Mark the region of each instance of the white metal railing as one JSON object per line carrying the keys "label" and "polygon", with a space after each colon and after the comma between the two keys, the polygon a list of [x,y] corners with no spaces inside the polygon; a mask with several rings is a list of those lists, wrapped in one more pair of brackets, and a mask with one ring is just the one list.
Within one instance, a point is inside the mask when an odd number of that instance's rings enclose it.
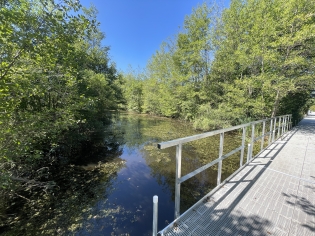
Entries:
{"label": "white metal railing", "polygon": [[158,219],[157,220],[158,216],[158,197],[156,194],[153,198],[153,228],[152,235],[155,236],[157,235]]}
{"label": "white metal railing", "polygon": [[[180,216],[180,184],[191,178],[197,174],[218,163],[217,188],[221,183],[222,165],[222,161],[232,155],[240,151],[240,167],[243,167],[243,161],[245,148],[246,134],[246,129],[251,126],[251,134],[250,141],[248,144],[246,164],[251,161],[253,153],[253,146],[256,141],[261,140],[260,152],[262,151],[264,146],[265,137],[268,136],[268,146],[283,135],[286,132],[292,128],[292,115],[290,114],[252,122],[228,128],[217,130],[196,135],[177,139],[160,143],[157,145],[159,149],[164,149],[170,147],[176,146],[176,167],[175,190],[175,220]],[[183,144],[212,136],[220,135],[219,157],[207,164],[181,177],[181,168],[182,150]],[[224,154],[223,150],[224,138],[224,133],[231,131],[237,130],[242,128],[242,141],[241,145],[228,153]],[[260,135],[255,135],[255,127],[262,122],[262,129]],[[269,122],[269,131],[266,133],[266,122]]]}

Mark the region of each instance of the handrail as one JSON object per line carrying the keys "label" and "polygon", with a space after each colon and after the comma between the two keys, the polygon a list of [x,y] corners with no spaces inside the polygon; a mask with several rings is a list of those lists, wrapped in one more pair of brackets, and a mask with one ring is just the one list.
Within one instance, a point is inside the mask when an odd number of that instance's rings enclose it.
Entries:
{"label": "handrail", "polygon": [[[247,159],[246,164],[250,162],[252,158],[254,142],[261,140],[261,144],[260,151],[264,150],[263,149],[265,137],[268,136],[268,146],[283,135],[286,132],[292,128],[292,115],[290,114],[256,121],[227,128],[208,132],[164,142],[157,144],[158,149],[164,149],[169,147],[176,146],[176,167],[175,190],[175,220],[180,216],[180,185],[185,181],[191,178],[201,172],[218,163],[217,188],[221,183],[222,161],[232,155],[241,150],[240,159],[240,167],[243,167],[243,162],[245,146],[246,132],[247,127],[251,127],[251,136],[247,151]],[[207,164],[185,175],[186,176],[181,176],[181,166],[182,148],[183,144],[216,135],[220,134],[219,157]],[[239,129],[243,129],[242,140],[242,144],[238,147],[226,154],[223,154],[224,133]],[[255,125],[263,123],[261,135],[255,137]],[[270,121],[269,131],[265,133],[266,126],[266,122]]]}
{"label": "handrail", "polygon": [[227,154],[223,155],[222,157],[215,160],[193,171],[188,174],[187,174],[179,179],[180,184],[181,183],[187,180],[201,172],[214,165],[220,161],[221,161],[232,155],[238,151],[239,151],[244,147],[242,146],[239,147],[233,150]]}
{"label": "handrail", "polygon": [[290,115],[286,115],[282,116],[279,116],[272,118],[265,119],[251,122],[250,123],[242,124],[237,126],[233,126],[231,127],[218,130],[216,130],[204,133],[186,137],[160,143],[156,144],[159,149],[164,149],[170,147],[175,146],[180,143],[185,143],[208,137],[218,134],[222,133],[223,132],[227,132],[231,131],[245,127],[247,127],[251,125],[255,125],[260,123],[278,118],[284,117]]}

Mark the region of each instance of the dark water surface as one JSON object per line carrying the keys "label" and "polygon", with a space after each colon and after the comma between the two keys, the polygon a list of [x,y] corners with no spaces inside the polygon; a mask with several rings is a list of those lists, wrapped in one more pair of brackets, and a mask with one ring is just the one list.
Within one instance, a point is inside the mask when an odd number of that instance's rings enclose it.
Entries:
{"label": "dark water surface", "polygon": [[[158,213],[158,228],[161,229],[174,219],[174,193],[175,171],[175,147],[164,150],[159,150],[155,147],[158,142],[165,141],[198,133],[187,123],[161,118],[154,118],[142,115],[129,115],[125,114],[118,117],[114,120],[113,129],[122,130],[124,143],[122,147],[122,154],[112,161],[117,161],[118,158],[124,161],[125,165],[117,173],[117,177],[111,180],[109,193],[104,194],[105,198],[100,197],[94,205],[90,206],[89,214],[84,218],[80,229],[75,231],[75,235],[152,235],[152,219],[153,209],[152,197],[157,194],[159,198]],[[183,150],[182,175],[189,172],[218,157],[218,137],[204,139],[200,142],[194,142],[190,145],[185,145]],[[217,172],[216,167],[202,173],[182,184],[181,191],[181,211],[185,210],[198,200],[208,191],[215,186]],[[223,165],[223,179],[236,169],[238,165],[238,157],[232,157],[228,164]],[[225,137],[227,143],[238,133]]]}
{"label": "dark water surface", "polygon": [[106,190],[111,192],[103,195],[107,198],[101,198],[93,205],[89,215],[84,219],[81,228],[74,233],[77,235],[152,235],[152,221],[153,207],[152,199],[154,195],[158,195],[159,199],[159,228],[165,227],[167,223],[172,221],[174,216],[174,199],[175,163],[172,159],[175,157],[174,150],[170,149],[163,152],[156,148],[157,142],[195,134],[196,133],[193,129],[190,124],[163,118],[153,118],[149,116],[139,115],[130,115],[124,114],[117,117],[113,120],[113,129],[117,129],[121,131],[123,136],[122,154],[112,161],[124,160],[125,165],[117,172],[117,176],[111,182],[111,188]]}
{"label": "dark water surface", "polygon": [[[62,180],[58,197],[52,194],[40,195],[33,202],[25,201],[23,208],[19,208],[19,214],[10,216],[14,226],[4,235],[128,235],[135,236],[152,235],[153,196],[157,194],[159,198],[158,209],[158,230],[162,229],[174,219],[175,172],[175,147],[162,150],[157,149],[157,143],[200,133],[194,130],[191,125],[192,124],[170,119],[130,114],[118,114],[112,120],[112,124],[106,132],[104,141],[110,152],[112,148],[112,156],[98,157],[92,160],[87,158],[84,166],[70,166],[62,170],[58,170],[58,176],[66,176]],[[182,160],[182,176],[218,158],[219,153],[219,135],[183,145]],[[216,185],[217,179],[217,165],[216,165],[181,184],[181,212],[185,211]],[[239,167],[239,152],[223,161],[222,172],[222,181]],[[241,133],[233,132],[224,134],[224,154],[241,145]]]}

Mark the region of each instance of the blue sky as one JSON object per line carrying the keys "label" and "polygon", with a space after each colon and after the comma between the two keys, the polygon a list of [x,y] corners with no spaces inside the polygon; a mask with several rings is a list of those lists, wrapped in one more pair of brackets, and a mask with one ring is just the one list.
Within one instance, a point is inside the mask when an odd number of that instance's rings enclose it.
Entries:
{"label": "blue sky", "polygon": [[[116,64],[118,70],[126,71],[130,64],[134,70],[145,68],[147,62],[150,58],[159,48],[162,42],[175,35],[181,30],[178,28],[183,26],[184,18],[192,12],[192,8],[196,7],[204,2],[203,0],[79,0],[83,6],[88,7],[92,4],[98,9],[98,20],[101,24],[100,27],[101,31],[105,33],[106,37],[103,44],[110,47],[110,57]],[[220,5],[228,8],[229,0],[222,0]]]}

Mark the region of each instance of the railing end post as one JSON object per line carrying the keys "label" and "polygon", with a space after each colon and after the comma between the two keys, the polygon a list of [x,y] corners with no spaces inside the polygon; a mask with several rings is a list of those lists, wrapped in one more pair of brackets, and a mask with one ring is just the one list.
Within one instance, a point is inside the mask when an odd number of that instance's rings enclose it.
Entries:
{"label": "railing end post", "polygon": [[157,232],[158,216],[158,196],[156,195],[154,196],[153,197],[153,229],[152,236],[157,236]]}

